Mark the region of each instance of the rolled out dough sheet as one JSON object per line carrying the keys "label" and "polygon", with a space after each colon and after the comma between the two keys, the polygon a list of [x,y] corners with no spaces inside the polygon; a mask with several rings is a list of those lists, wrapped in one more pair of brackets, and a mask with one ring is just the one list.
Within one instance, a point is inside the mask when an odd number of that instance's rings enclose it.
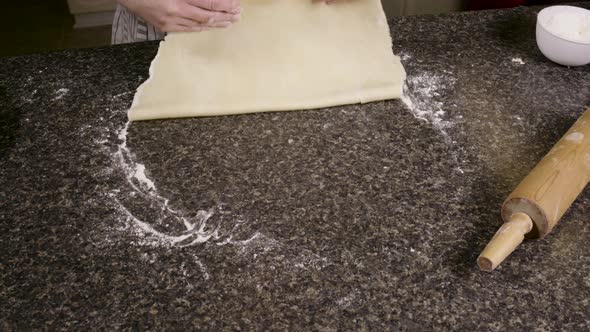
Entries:
{"label": "rolled out dough sheet", "polygon": [[399,58],[393,54],[388,24],[380,0],[343,0],[331,5],[304,0],[242,0],[242,19],[230,28],[196,33],[170,33],[162,43],[150,69],[150,78],[139,87],[128,115],[130,120],[137,120],[237,114],[274,111],[302,110],[399,98],[406,75]]}

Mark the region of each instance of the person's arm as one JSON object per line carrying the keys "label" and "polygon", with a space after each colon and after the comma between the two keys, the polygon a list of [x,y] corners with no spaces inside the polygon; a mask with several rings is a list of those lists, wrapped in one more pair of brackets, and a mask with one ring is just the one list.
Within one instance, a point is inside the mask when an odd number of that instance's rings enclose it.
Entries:
{"label": "person's arm", "polygon": [[214,27],[227,27],[239,19],[241,9],[239,0],[118,0],[118,2],[163,32],[179,32],[200,31]]}
{"label": "person's arm", "polygon": [[[166,32],[182,32],[201,31],[217,27],[227,27],[239,20],[241,11],[240,0],[118,0],[119,3],[127,8],[161,31]],[[314,2],[324,2],[329,4],[344,0],[311,0]]]}

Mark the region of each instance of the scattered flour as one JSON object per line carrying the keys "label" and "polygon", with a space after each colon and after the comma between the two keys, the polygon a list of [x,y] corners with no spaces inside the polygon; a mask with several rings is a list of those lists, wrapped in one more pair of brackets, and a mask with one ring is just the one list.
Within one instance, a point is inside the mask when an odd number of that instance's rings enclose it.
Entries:
{"label": "scattered flour", "polygon": [[168,199],[160,195],[155,184],[151,179],[147,177],[145,166],[135,161],[135,157],[128,148],[127,143],[127,138],[130,122],[128,122],[120,131],[118,135],[120,142],[117,150],[113,156],[120,169],[124,172],[128,183],[135,193],[152,202],[159,206],[162,211],[185,226],[186,230],[182,235],[176,236],[167,235],[157,231],[147,223],[144,222],[135,217],[118,199],[117,201],[121,210],[137,227],[157,240],[160,246],[169,246],[179,244],[183,246],[189,246],[206,242],[213,237],[218,237],[219,225],[208,231],[207,222],[213,214],[213,211],[198,211],[195,218],[189,218],[179,211],[171,208]]}
{"label": "scattered flour", "polygon": [[[235,247],[239,256],[257,259],[263,256],[276,260],[277,265],[286,268],[313,269],[319,270],[325,267],[328,263],[326,259],[306,249],[300,250],[291,250],[280,242],[267,236],[259,231],[246,240],[234,240],[234,235],[245,222],[239,217],[234,218],[232,227],[228,230],[222,232],[221,225],[211,225],[212,216],[223,209],[222,204],[206,211],[202,210],[198,211],[194,217],[188,217],[182,211],[171,208],[169,199],[161,195],[154,181],[148,177],[149,173],[144,165],[137,162],[135,156],[129,149],[127,143],[130,121],[117,133],[119,143],[115,151],[111,156],[115,167],[123,172],[131,190],[129,194],[159,207],[159,211],[163,216],[155,216],[155,221],[144,221],[137,217],[123,203],[119,197],[129,190],[114,189],[108,196],[114,203],[115,208],[119,210],[123,220],[128,222],[122,229],[132,232],[137,238],[134,244],[145,246],[170,249],[194,246],[210,242],[219,246],[229,245]],[[180,224],[184,225],[184,231],[179,234],[158,230],[153,226],[159,224],[163,218],[171,219]],[[192,256],[207,281],[211,277],[207,269],[195,252]],[[97,144],[104,141],[95,140]],[[282,252],[289,253],[284,255],[279,254]]]}
{"label": "scattered flour", "polygon": [[[438,131],[442,134],[444,141],[447,145],[453,145],[457,143],[448,134],[447,130],[455,125],[456,121],[460,121],[463,117],[460,115],[453,118],[449,117],[445,108],[452,107],[457,107],[457,104],[445,105],[446,95],[449,91],[452,91],[457,80],[454,76],[452,71],[443,69],[442,73],[423,72],[415,75],[408,75],[405,82],[402,95],[401,100],[415,117],[432,125]],[[454,170],[461,175],[467,172],[460,166],[465,162],[460,162],[460,158],[453,152],[450,156],[458,166]],[[414,57],[406,53],[401,53],[400,56],[403,62],[410,60]]]}
{"label": "scattered flour", "polygon": [[352,293],[344,297],[340,298],[336,301],[336,304],[341,307],[348,308],[346,307],[350,307],[354,304],[355,298],[356,300],[357,294],[356,293]]}
{"label": "scattered flour", "polygon": [[399,56],[402,61],[407,61],[412,59],[412,56],[406,53],[400,53]]}
{"label": "scattered flour", "polygon": [[520,65],[524,65],[526,63],[520,58],[512,58],[511,62],[512,60],[512,64],[513,63]]}
{"label": "scattered flour", "polygon": [[154,182],[147,177],[145,173],[145,166],[142,164],[137,163],[135,169],[133,176],[140,184],[144,185],[147,189],[152,191],[156,191],[156,188]]}
{"label": "scattered flour", "polygon": [[297,253],[281,254],[286,248],[284,244],[260,232],[257,232],[248,239],[239,241],[233,240],[231,236],[221,242],[216,243],[220,246],[225,245],[232,245],[238,247],[238,255],[252,257],[256,259],[268,253],[277,251],[271,256],[287,268],[292,267],[308,270],[311,269],[320,270],[329,264],[327,259],[316,254],[307,249],[297,249]]}
{"label": "scattered flour", "polygon": [[124,92],[113,96],[112,98],[114,99],[118,99],[119,98],[133,93],[133,91],[127,91],[129,92]]}
{"label": "scattered flour", "polygon": [[423,120],[431,124],[442,133],[447,142],[451,142],[446,130],[454,124],[450,121],[445,119],[447,113],[444,109],[444,102],[439,100],[443,98],[443,93],[454,85],[456,79],[449,75],[441,75],[426,73],[407,77],[403,95],[401,99],[417,119]]}
{"label": "scattered flour", "polygon": [[52,101],[56,101],[61,99],[70,92],[70,90],[66,88],[62,88],[58,90],[55,93],[56,96],[52,99]]}
{"label": "scattered flour", "polygon": [[24,94],[21,98],[22,105],[29,104],[33,103],[33,99],[38,91],[37,89],[34,89],[30,95],[28,96],[24,96]]}
{"label": "scattered flour", "polygon": [[[193,236],[193,232],[188,232],[182,235],[178,236],[174,236],[165,234],[156,230],[149,224],[142,221],[137,218],[122,204],[117,200],[119,204],[120,209],[127,215],[128,219],[133,221],[138,228],[142,231],[144,235],[155,237],[157,239],[156,246],[165,247],[169,247],[178,244],[182,243]],[[195,239],[188,244],[183,246],[188,246],[193,245],[199,243],[203,243],[207,241],[213,235],[205,236],[201,235],[203,234],[198,234],[196,239]],[[211,216],[208,214],[207,219]],[[203,229],[198,229],[201,231]]]}

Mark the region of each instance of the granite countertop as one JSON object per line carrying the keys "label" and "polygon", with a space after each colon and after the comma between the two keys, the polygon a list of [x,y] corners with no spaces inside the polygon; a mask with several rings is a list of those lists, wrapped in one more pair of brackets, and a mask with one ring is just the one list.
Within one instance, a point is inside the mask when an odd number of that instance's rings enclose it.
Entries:
{"label": "granite countertop", "polygon": [[537,50],[534,39],[535,16],[539,7],[507,10],[392,19],[394,47],[406,66],[413,107],[392,101],[308,111],[131,123],[126,132],[126,113],[138,85],[147,78],[149,65],[157,50],[157,42],[69,51],[0,59],[0,329],[159,329],[163,328],[293,330],[590,330],[590,192],[584,192],[551,235],[542,240],[525,242],[495,273],[479,272],[474,260],[501,223],[500,206],[509,193],[590,105],[590,66],[569,69],[549,62]]}

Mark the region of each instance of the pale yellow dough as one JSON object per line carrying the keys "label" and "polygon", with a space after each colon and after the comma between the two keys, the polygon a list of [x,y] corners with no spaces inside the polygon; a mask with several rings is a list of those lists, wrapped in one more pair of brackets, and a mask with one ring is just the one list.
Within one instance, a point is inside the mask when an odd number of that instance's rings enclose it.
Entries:
{"label": "pale yellow dough", "polygon": [[230,28],[197,33],[178,33],[168,35],[162,43],[150,69],[150,78],[139,88],[129,113],[129,120],[142,120],[202,116],[213,116],[260,112],[310,109],[399,98],[406,75],[399,58],[393,54],[389,28],[380,0],[342,0],[335,4],[314,3],[310,0],[242,0],[242,19]]}

